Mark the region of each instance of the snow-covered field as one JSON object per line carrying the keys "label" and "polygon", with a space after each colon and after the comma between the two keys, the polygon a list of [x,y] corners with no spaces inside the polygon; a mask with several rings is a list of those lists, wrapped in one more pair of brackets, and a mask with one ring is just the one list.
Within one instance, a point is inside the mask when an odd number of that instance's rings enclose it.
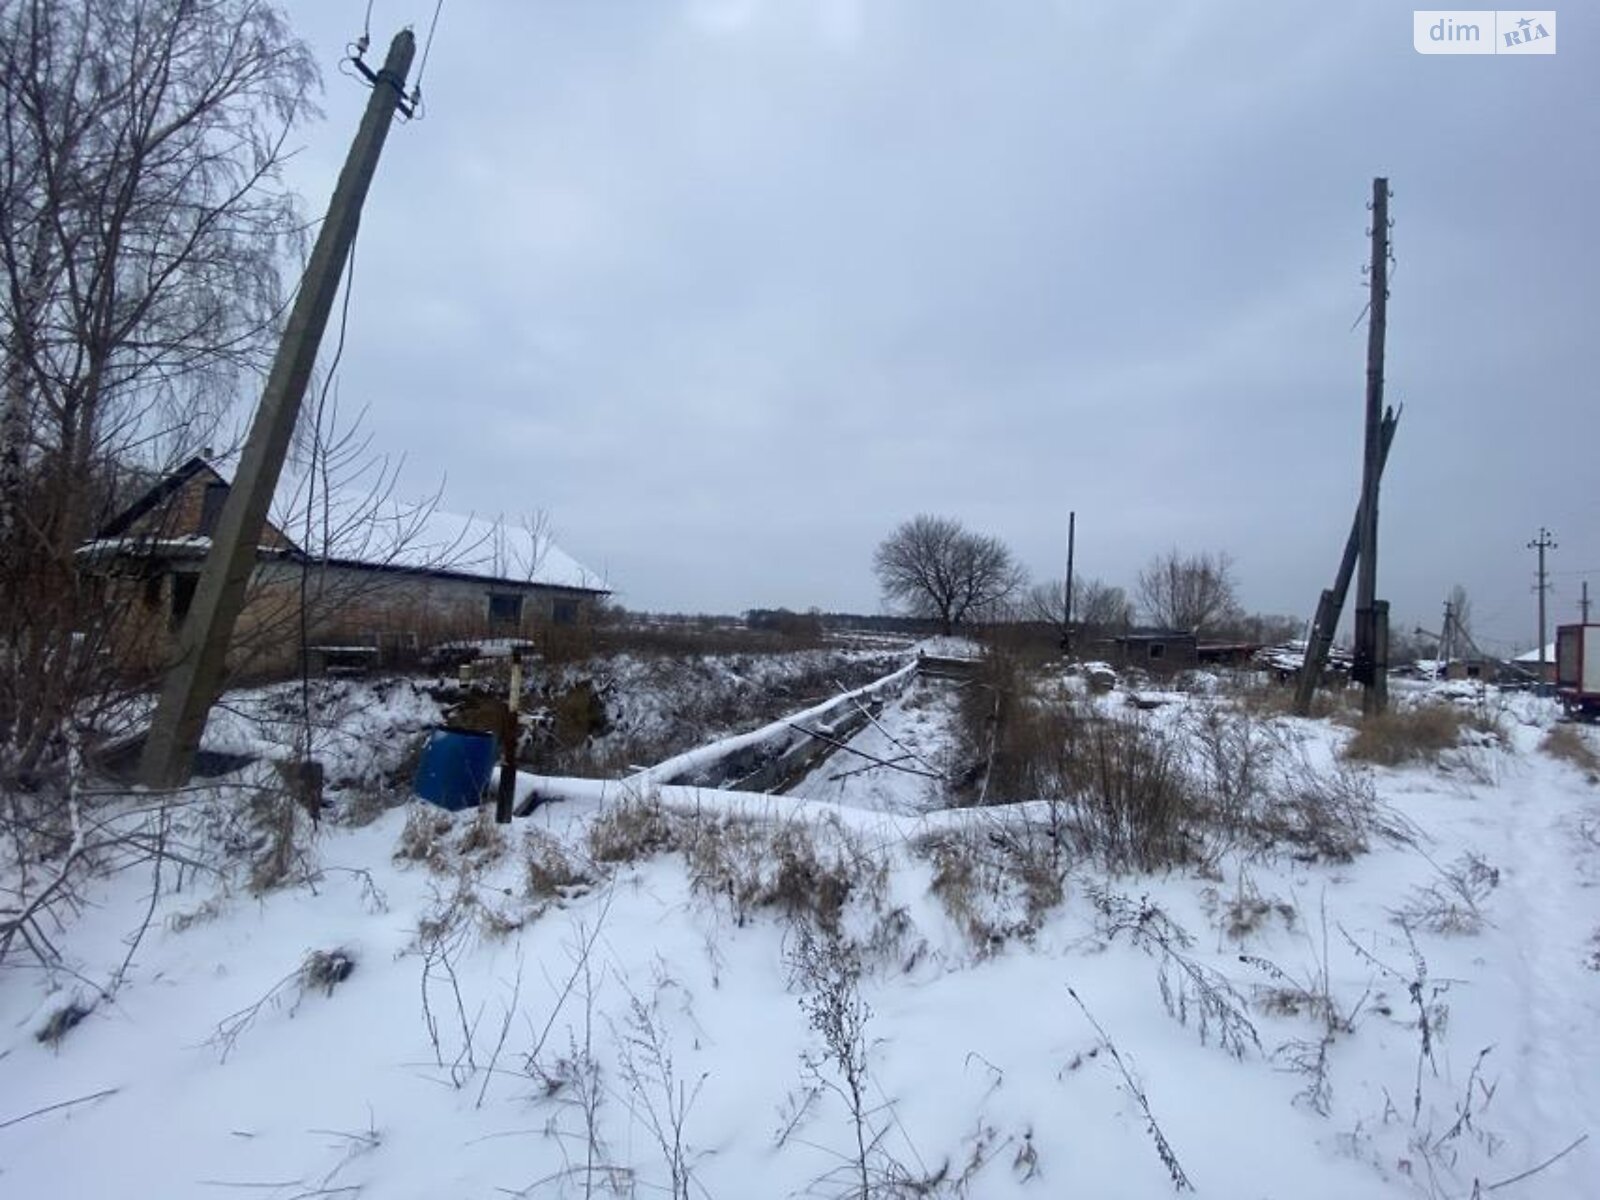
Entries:
{"label": "snow-covered field", "polygon": [[[1578,1197],[1600,1195],[1600,904],[1600,789],[1592,776],[1540,748],[1556,710],[1530,695],[1499,700],[1502,738],[1478,737],[1433,765],[1370,769],[1376,800],[1419,831],[1412,846],[1380,838],[1349,862],[1241,844],[1202,866],[1156,874],[1111,873],[1054,850],[1049,805],[940,811],[933,776],[946,771],[952,704],[947,686],[922,681],[889,706],[852,744],[919,774],[836,754],[787,798],[568,780],[563,795],[503,833],[417,805],[389,809],[364,825],[327,821],[310,846],[304,882],[251,895],[241,871],[207,872],[237,820],[238,791],[197,792],[170,814],[174,840],[196,864],[166,860],[156,897],[149,865],[95,880],[82,910],[51,935],[61,961],[49,971],[11,964],[0,974],[0,1196],[287,1197],[715,1196],[901,1195],[1148,1197],[1186,1186],[1210,1197]],[[417,693],[350,684],[323,740],[350,756],[329,778],[395,771],[401,736],[434,718]],[[1293,768],[1364,780],[1336,760],[1352,730],[1333,722],[1257,716],[1255,730]],[[1186,737],[1231,700],[1192,692],[1139,717]],[[248,747],[251,717],[218,722],[213,740]],[[56,1038],[38,1036],[70,1004],[93,1010]],[[1092,701],[1108,716],[1127,704],[1117,691]]]}

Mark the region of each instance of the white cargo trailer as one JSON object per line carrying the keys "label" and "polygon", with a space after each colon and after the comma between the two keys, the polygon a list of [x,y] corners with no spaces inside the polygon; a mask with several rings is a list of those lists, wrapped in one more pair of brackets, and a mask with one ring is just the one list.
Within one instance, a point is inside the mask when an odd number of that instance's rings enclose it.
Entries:
{"label": "white cargo trailer", "polygon": [[1600,718],[1600,624],[1575,624],[1558,626],[1556,641],[1556,684],[1558,695],[1570,713]]}

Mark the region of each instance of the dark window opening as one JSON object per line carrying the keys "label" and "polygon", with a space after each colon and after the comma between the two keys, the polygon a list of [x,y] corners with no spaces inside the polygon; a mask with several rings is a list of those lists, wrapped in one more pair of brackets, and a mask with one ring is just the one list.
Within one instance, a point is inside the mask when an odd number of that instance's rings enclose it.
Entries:
{"label": "dark window opening", "polygon": [[552,622],[557,625],[571,625],[576,623],[578,612],[577,602],[570,600],[555,600],[552,607]]}
{"label": "dark window opening", "polygon": [[508,626],[513,627],[519,626],[521,621],[523,597],[519,594],[511,593],[491,593],[488,598],[488,617],[490,625],[496,627]]}
{"label": "dark window opening", "polygon": [[204,492],[200,520],[199,535],[210,537],[213,533],[229,490],[229,484],[214,482],[207,484]]}
{"label": "dark window opening", "polygon": [[175,574],[173,578],[170,626],[175,630],[180,627],[191,606],[198,582],[198,576],[193,574]]}
{"label": "dark window opening", "polygon": [[1150,660],[1158,660],[1164,658],[1166,649],[1164,643],[1154,642],[1149,645],[1149,651],[1148,656]]}

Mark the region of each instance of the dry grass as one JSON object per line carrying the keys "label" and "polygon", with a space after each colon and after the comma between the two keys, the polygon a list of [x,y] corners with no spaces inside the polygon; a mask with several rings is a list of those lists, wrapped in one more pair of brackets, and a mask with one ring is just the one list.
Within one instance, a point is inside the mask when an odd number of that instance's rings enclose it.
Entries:
{"label": "dry grass", "polygon": [[827,934],[839,935],[846,906],[854,898],[864,898],[871,909],[879,907],[887,887],[888,865],[883,857],[868,852],[860,840],[836,822],[817,827],[799,822],[770,823],[741,817],[697,818],[683,839],[691,883],[696,891],[716,901],[726,901],[737,924],[743,925],[753,910],[772,909],[791,921],[808,921]]}
{"label": "dry grass", "polygon": [[771,909],[791,921],[808,921],[829,935],[838,935],[846,906],[857,899],[873,912],[880,910],[887,891],[888,861],[883,855],[870,851],[857,836],[834,820],[815,825],[799,821],[771,821],[736,815],[670,812],[654,798],[634,797],[609,806],[591,823],[587,837],[588,851],[597,864],[635,863],[668,852],[683,852],[692,888],[715,903],[725,903],[737,924],[744,925],[754,911]]}
{"label": "dry grass", "polygon": [[1448,704],[1423,704],[1412,707],[1392,709],[1382,715],[1362,719],[1356,728],[1355,736],[1343,748],[1343,756],[1349,760],[1387,766],[1398,766],[1410,763],[1438,764],[1443,754],[1460,746],[1464,729],[1498,736],[1499,726],[1490,718]]}
{"label": "dry grass", "polygon": [[658,798],[651,796],[629,796],[604,808],[591,823],[587,835],[588,850],[594,861],[601,864],[617,864],[638,862],[678,848],[676,833]]}
{"label": "dry grass", "polygon": [[[1223,685],[1222,692],[1243,711],[1262,719],[1293,716],[1295,689],[1293,682],[1279,683],[1263,679],[1258,675],[1248,674],[1235,677],[1238,682]],[[1360,711],[1360,688],[1331,689],[1323,686],[1314,691],[1308,716],[1312,719],[1327,719]]]}
{"label": "dry grass", "polygon": [[933,873],[930,891],[976,949],[985,954],[996,951],[1011,938],[1031,938],[1051,911],[1061,904],[1065,895],[1066,864],[1058,843],[1042,829],[1017,822],[1014,827],[998,822],[986,829],[955,830],[923,836],[911,844],[913,852],[929,860]]}
{"label": "dry grass", "polygon": [[418,801],[410,809],[393,856],[397,860],[423,863],[435,870],[443,870],[447,862],[448,838],[454,826],[450,814],[441,809]]}
{"label": "dry grass", "polygon": [[1600,756],[1591,745],[1580,728],[1569,724],[1551,726],[1540,743],[1540,749],[1551,756],[1569,763],[1592,778],[1600,777]]}
{"label": "dry grass", "polygon": [[1108,718],[1078,708],[1071,700],[1041,698],[1019,660],[992,653],[963,697],[958,714],[961,743],[959,757],[967,766],[958,772],[953,797],[962,802],[996,805],[1043,799],[1066,810],[1056,831],[1079,852],[1096,857],[1113,869],[1154,869],[1192,859],[1197,843],[1192,828],[1201,815],[1201,798],[1185,771],[1179,740],[1155,723],[1134,715]]}
{"label": "dry grass", "polygon": [[594,881],[592,874],[567,847],[549,833],[538,829],[528,829],[525,834],[523,851],[525,884],[528,896],[535,901],[549,901],[569,898],[585,891]]}

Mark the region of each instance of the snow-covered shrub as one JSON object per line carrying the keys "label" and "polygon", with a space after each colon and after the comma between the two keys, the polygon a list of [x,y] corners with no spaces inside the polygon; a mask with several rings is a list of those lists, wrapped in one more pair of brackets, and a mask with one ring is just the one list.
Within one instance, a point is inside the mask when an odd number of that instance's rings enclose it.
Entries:
{"label": "snow-covered shrub", "polygon": [[834,820],[816,826],[800,821],[769,822],[740,816],[681,815],[679,841],[684,851],[693,888],[714,901],[726,901],[737,924],[743,925],[753,910],[773,909],[788,920],[812,924],[833,937],[841,933],[846,906],[855,899],[875,914],[883,905],[889,865],[883,856],[869,851],[859,838]]}
{"label": "snow-covered shrub", "polygon": [[69,1032],[93,1012],[94,1003],[75,998],[54,1010],[34,1035],[38,1042],[56,1048]]}
{"label": "snow-covered shrub", "polygon": [[357,960],[356,955],[348,948],[341,947],[330,950],[316,950],[307,954],[300,967],[299,980],[302,990],[320,989],[327,995],[331,995],[336,986],[346,980],[354,972]]}
{"label": "snow-covered shrub", "polygon": [[1096,911],[1096,932],[1109,943],[1125,932],[1134,945],[1159,958],[1158,983],[1164,1007],[1182,1025],[1193,1023],[1203,1045],[1214,1039],[1217,1045],[1238,1059],[1252,1050],[1261,1052],[1261,1042],[1248,1013],[1248,1004],[1228,978],[1190,955],[1194,939],[1156,903],[1144,895],[1136,901],[1103,885],[1089,884],[1084,891]]}
{"label": "snow-covered shrub", "polygon": [[463,859],[470,860],[475,867],[482,868],[497,862],[505,853],[508,843],[505,828],[494,819],[494,810],[486,804],[475,809],[454,848]]}
{"label": "snow-covered shrub", "polygon": [[1254,833],[1262,847],[1287,846],[1301,858],[1345,862],[1366,851],[1373,837],[1399,845],[1412,845],[1420,835],[1413,823],[1379,799],[1371,773],[1341,761],[1330,768],[1318,768],[1303,754],[1285,761],[1272,798],[1253,816]]}
{"label": "snow-covered shrub", "polygon": [[394,854],[394,859],[425,863],[437,871],[445,868],[447,842],[454,825],[450,814],[432,805],[416,801],[410,808]]}
{"label": "snow-covered shrub", "polygon": [[1500,871],[1477,853],[1468,852],[1444,867],[1436,867],[1438,878],[1430,884],[1414,887],[1406,901],[1393,915],[1404,926],[1424,929],[1441,934],[1477,934],[1488,922],[1481,906],[1500,883]]}
{"label": "snow-covered shrub", "polygon": [[677,847],[672,825],[658,798],[653,795],[628,795],[602,809],[589,826],[587,837],[589,853],[596,862],[604,864],[638,862]]}
{"label": "snow-covered shrub", "polygon": [[308,811],[304,795],[289,787],[265,786],[253,791],[248,805],[249,821],[255,836],[255,843],[252,847],[250,885],[252,891],[259,893],[308,879],[313,871],[309,858],[313,819]]}
{"label": "snow-covered shrub", "polygon": [[1241,840],[1248,838],[1256,817],[1268,799],[1283,742],[1275,726],[1249,709],[1228,703],[1214,703],[1188,710],[1183,728],[1190,748],[1188,766],[1202,805],[1206,860],[1213,863]]}
{"label": "snow-covered shrub", "polygon": [[1296,911],[1293,904],[1277,896],[1262,893],[1246,869],[1241,865],[1233,894],[1224,900],[1217,892],[1208,889],[1206,899],[1220,908],[1220,927],[1226,937],[1235,942],[1243,942],[1257,933],[1275,917],[1279,918],[1285,927],[1292,930],[1296,922]]}
{"label": "snow-covered shrub", "polygon": [[1030,938],[1047,914],[1063,900],[1066,866],[1058,840],[1051,838],[1046,823],[1033,824],[1019,821],[984,829],[954,829],[926,835],[912,842],[913,852],[928,859],[934,873],[930,889],[950,918],[981,953],[993,952],[1013,937]]}
{"label": "snow-covered shrub", "polygon": [[530,899],[544,901],[569,896],[583,889],[592,882],[592,876],[576,859],[572,851],[549,833],[538,829],[528,829],[524,839],[525,883]]}
{"label": "snow-covered shrub", "polygon": [[1076,831],[1082,849],[1114,869],[1153,870],[1193,859],[1197,846],[1196,828],[1204,810],[1187,771],[1181,742],[1162,727],[1133,715],[1088,723],[1077,747]]}

